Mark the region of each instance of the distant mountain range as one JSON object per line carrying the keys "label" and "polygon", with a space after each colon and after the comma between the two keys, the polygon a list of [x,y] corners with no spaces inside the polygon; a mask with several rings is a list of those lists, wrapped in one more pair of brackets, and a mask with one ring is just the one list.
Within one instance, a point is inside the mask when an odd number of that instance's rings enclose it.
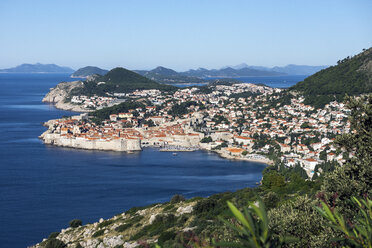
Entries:
{"label": "distant mountain range", "polygon": [[158,67],[154,69],[149,71],[143,70],[134,71],[146,77],[161,83],[186,83],[208,81],[207,79],[213,77],[233,78],[246,77],[274,76],[295,75],[311,75],[327,67],[328,66],[317,66],[295,65],[289,65],[282,67],[273,67],[271,68],[259,66],[249,66],[243,63],[239,65],[231,67],[224,67],[220,69],[213,69],[209,70],[204,68],[200,68],[195,70],[190,70],[183,72],[177,72],[173,70],[163,67]]}
{"label": "distant mountain range", "polygon": [[245,67],[240,69],[235,69],[231,67],[224,67],[226,68],[208,70],[204,68],[200,68],[196,70],[190,70],[181,73],[182,75],[202,78],[215,77],[222,77],[229,78],[242,77],[257,76],[255,77],[262,76],[277,76],[286,75],[285,73],[272,71],[266,71],[249,68]]}
{"label": "distant mountain range", "polygon": [[270,69],[273,71],[285,73],[289,75],[311,75],[328,67],[329,66],[316,66],[298,65],[291,64],[283,67],[274,67]]}
{"label": "distant mountain range", "polygon": [[[274,67],[272,68],[256,66],[249,66],[245,64],[241,64],[233,67],[226,67],[219,69],[212,69],[210,70],[202,68],[194,70],[190,70],[183,72],[178,72],[174,70],[160,66],[157,67],[151,70],[134,70],[134,72],[159,83],[168,84],[207,83],[211,81],[209,78],[217,77],[218,78],[230,78],[249,77],[272,76],[297,75],[310,75],[322,69],[326,68],[326,66],[314,66],[292,65],[288,65],[284,67]],[[90,75],[97,74],[103,75],[108,72],[97,67],[84,67],[75,72],[71,77],[86,77]]]}
{"label": "distant mountain range", "polygon": [[[325,66],[288,65],[283,67],[275,67],[249,66],[244,63],[235,66],[220,68],[222,69],[212,69],[210,70],[202,68],[194,70],[190,70],[183,72],[177,72],[171,69],[160,66],[152,70],[133,70],[137,73],[156,82],[165,84],[196,83],[210,82],[209,78],[217,77],[218,78],[230,78],[249,77],[272,76],[295,75],[311,75],[327,67]],[[68,67],[63,67],[53,64],[23,64],[13,68],[5,69],[0,69],[0,72],[5,73],[72,73],[71,77],[87,77],[95,74],[104,75],[109,71],[93,66],[89,66],[81,68],[76,71]]]}
{"label": "distant mountain range", "polygon": [[149,71],[143,70],[137,70],[133,71],[143,76],[160,83],[170,84],[177,83],[197,83],[206,82],[209,80],[204,80],[200,78],[197,77],[184,75],[171,69],[160,66],[154,69]]}
{"label": "distant mountain range", "polygon": [[98,67],[91,66],[87,66],[79,69],[72,74],[71,77],[87,77],[96,74],[101,75],[105,75],[108,71],[109,70],[102,69]]}
{"label": "distant mountain range", "polygon": [[254,66],[250,66],[244,63],[235,66],[231,66],[231,68],[238,70],[245,68],[256,69],[254,70],[265,71],[270,71],[282,73],[289,75],[311,75],[319,71],[328,67],[329,66],[322,65],[324,66],[316,66],[300,65],[290,64],[283,67],[277,67],[279,66],[272,67]]}
{"label": "distant mountain range", "polygon": [[35,64],[23,64],[12,68],[4,69],[0,69],[0,72],[5,73],[72,73],[75,71],[74,70],[68,67],[63,67],[53,64],[42,64],[39,63]]}

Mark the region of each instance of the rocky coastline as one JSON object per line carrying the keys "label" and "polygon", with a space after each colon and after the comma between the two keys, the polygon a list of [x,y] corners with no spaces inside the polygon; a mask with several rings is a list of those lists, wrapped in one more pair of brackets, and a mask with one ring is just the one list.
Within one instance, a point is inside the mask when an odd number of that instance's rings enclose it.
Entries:
{"label": "rocky coastline", "polygon": [[[54,134],[47,130],[38,137],[44,142],[44,144],[62,147],[66,147],[75,149],[92,150],[110,151],[121,152],[127,152],[140,151],[143,149],[140,145],[140,140],[133,140],[130,146],[124,145],[123,141],[119,142],[112,142],[104,141],[100,142],[98,141],[94,142],[90,141],[80,142],[71,142],[71,140],[63,138],[59,135]],[[273,164],[273,161],[265,157],[261,156],[256,158],[230,155],[227,151],[223,150],[213,150],[200,147],[200,149],[209,152],[213,152],[217,154],[222,158],[232,160],[237,160],[251,162],[261,163],[269,165]],[[164,152],[191,152],[199,150],[194,147],[186,147],[183,149],[176,149],[165,150],[160,148],[159,151]],[[146,146],[155,148],[158,146]]]}
{"label": "rocky coastline", "polygon": [[64,82],[60,83],[55,87],[50,89],[50,90],[47,94],[42,100],[42,102],[52,104],[58,109],[76,112],[91,112],[92,110],[85,109],[78,105],[73,104],[66,101],[69,96],[69,94],[73,89],[81,87],[84,83],[80,81],[74,81],[72,82]]}

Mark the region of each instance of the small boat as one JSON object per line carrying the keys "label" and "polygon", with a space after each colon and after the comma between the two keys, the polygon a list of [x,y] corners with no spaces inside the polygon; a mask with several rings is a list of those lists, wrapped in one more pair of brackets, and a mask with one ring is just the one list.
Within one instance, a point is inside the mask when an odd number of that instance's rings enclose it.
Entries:
{"label": "small boat", "polygon": [[177,156],[177,153],[172,153],[173,156]]}

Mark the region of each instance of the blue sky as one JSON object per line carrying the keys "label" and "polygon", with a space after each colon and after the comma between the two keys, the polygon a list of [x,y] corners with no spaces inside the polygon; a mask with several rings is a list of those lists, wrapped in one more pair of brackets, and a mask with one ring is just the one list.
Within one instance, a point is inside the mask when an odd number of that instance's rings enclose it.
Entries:
{"label": "blue sky", "polygon": [[194,0],[144,1],[140,0],[106,1],[83,0],[45,1],[34,0],[30,1],[0,0],[0,68],[12,67],[22,63],[54,63],[76,69],[88,65],[94,65],[108,69],[118,66],[134,69],[150,69],[160,65],[180,71],[198,67],[219,68],[228,65],[234,65],[244,62],[250,65],[270,66],[291,64],[326,65],[335,64],[337,60],[358,53],[364,48],[372,47],[372,0],[336,1],[319,0],[305,1],[284,1]]}

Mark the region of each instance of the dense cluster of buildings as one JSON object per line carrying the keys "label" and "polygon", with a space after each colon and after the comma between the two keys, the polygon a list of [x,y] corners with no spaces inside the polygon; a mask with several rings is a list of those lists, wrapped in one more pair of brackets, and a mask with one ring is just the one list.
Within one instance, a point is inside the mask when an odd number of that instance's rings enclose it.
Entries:
{"label": "dense cluster of buildings", "polygon": [[72,104],[82,105],[82,107],[88,110],[93,109],[97,109],[101,107],[105,107],[109,106],[114,102],[115,98],[111,97],[107,97],[95,96],[97,95],[91,96],[80,95],[78,96],[72,96],[71,101]]}
{"label": "dense cluster of buildings", "polygon": [[[43,135],[44,142],[51,144],[90,149],[103,149],[125,151],[139,150],[143,147],[156,146],[197,147],[218,152],[222,157],[268,162],[268,158],[279,157],[281,162],[286,166],[302,166],[310,177],[315,173],[321,173],[321,169],[315,170],[316,166],[328,161],[335,161],[342,163],[346,154],[333,145],[335,135],[350,131],[350,124],[347,120],[349,111],[342,103],[331,102],[322,109],[316,109],[303,103],[305,98],[298,96],[283,97],[281,90],[252,84],[230,84],[228,85],[211,85],[206,93],[195,87],[180,89],[173,93],[165,94],[157,90],[138,90],[131,93],[116,93],[109,97],[86,98],[85,96],[73,97],[72,101],[77,104],[86,104],[94,101],[99,106],[108,101],[114,101],[117,97],[140,101],[144,99],[149,104],[142,108],[130,109],[126,112],[113,114],[99,125],[94,124],[85,114],[78,117],[50,121],[46,123],[49,128]],[[185,106],[179,114],[174,112],[175,106]],[[251,92],[253,95],[243,96],[245,92]]]}

